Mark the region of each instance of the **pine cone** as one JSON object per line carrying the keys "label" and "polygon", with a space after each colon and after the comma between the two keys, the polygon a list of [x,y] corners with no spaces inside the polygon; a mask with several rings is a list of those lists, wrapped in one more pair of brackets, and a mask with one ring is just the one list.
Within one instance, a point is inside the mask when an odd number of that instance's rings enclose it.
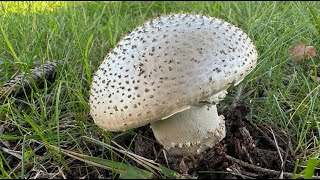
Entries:
{"label": "pine cone", "polygon": [[3,102],[6,96],[12,96],[19,95],[25,91],[26,92],[30,92],[32,88],[34,83],[39,87],[43,86],[44,79],[46,79],[50,81],[54,79],[55,77],[55,71],[57,63],[55,60],[51,62],[45,62],[43,65],[30,69],[30,73],[21,73],[16,76],[12,79],[5,83],[3,87],[1,88],[0,89],[0,102]]}

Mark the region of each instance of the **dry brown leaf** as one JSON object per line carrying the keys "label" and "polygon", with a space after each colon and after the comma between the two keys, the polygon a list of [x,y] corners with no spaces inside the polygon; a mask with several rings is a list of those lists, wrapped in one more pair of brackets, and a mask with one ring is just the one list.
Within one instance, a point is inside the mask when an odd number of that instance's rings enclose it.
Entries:
{"label": "dry brown leaf", "polygon": [[315,57],[317,54],[316,48],[312,46],[307,46],[303,43],[302,42],[298,42],[293,49],[289,50],[289,54],[295,59],[298,60],[303,60],[308,58]]}

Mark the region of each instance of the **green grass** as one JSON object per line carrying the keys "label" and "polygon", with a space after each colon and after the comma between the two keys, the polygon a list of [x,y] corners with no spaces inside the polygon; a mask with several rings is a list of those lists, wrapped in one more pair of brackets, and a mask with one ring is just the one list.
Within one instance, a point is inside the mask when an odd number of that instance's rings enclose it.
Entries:
{"label": "green grass", "polygon": [[[298,141],[291,151],[298,155],[300,165],[319,169],[320,99],[320,86],[309,78],[313,76],[320,64],[319,56],[305,61],[297,61],[288,56],[288,50],[297,42],[302,42],[320,49],[319,42],[320,3],[315,2],[180,2],[0,2],[0,87],[19,72],[28,72],[29,69],[46,61],[56,59],[59,63],[57,76],[54,83],[46,82],[44,89],[36,88],[26,97],[9,98],[7,103],[0,105],[0,125],[7,128],[5,134],[0,133],[0,146],[20,152],[23,157],[20,161],[16,159],[8,159],[8,153],[0,150],[0,178],[15,178],[34,177],[37,171],[52,177],[61,171],[76,177],[92,177],[98,173],[100,177],[109,176],[103,168],[103,163],[98,166],[86,163],[84,164],[66,155],[61,149],[82,153],[92,156],[129,164],[121,154],[81,139],[85,137],[93,137],[107,143],[132,132],[130,131],[117,134],[102,131],[90,119],[88,101],[91,77],[110,49],[129,31],[146,20],[161,14],[184,12],[200,13],[223,19],[243,29],[256,44],[259,53],[258,66],[242,83],[246,85],[246,92],[240,97],[250,108],[249,116],[257,123],[270,122],[280,127]],[[219,107],[229,106],[236,88],[230,88],[229,95]],[[116,177],[116,171],[112,171],[112,177]],[[100,154],[90,154],[99,150]],[[308,169],[308,175],[313,171]],[[41,167],[47,167],[47,171]]]}

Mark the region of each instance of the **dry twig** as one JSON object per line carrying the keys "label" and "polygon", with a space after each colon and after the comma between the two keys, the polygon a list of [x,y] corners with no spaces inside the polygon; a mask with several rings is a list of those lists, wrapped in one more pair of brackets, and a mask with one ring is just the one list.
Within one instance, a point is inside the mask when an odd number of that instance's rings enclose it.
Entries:
{"label": "dry twig", "polygon": [[[229,160],[235,162],[244,167],[249,168],[255,171],[259,174],[260,173],[266,173],[272,175],[277,176],[282,172],[274,170],[260,167],[240,160],[230,156],[226,154],[225,157]],[[283,177],[286,178],[292,178],[293,174],[294,173],[284,172],[283,173]],[[312,176],[313,179],[317,179],[320,177],[316,176]],[[304,175],[299,176],[302,178],[304,178]]]}
{"label": "dry twig", "polygon": [[251,121],[249,117],[246,118],[247,120],[253,128],[259,132],[265,139],[266,141],[267,139],[268,143],[276,149],[278,150],[278,148],[280,152],[283,153],[284,153],[284,150],[280,147],[278,147],[278,146],[266,133],[259,128],[256,124]]}

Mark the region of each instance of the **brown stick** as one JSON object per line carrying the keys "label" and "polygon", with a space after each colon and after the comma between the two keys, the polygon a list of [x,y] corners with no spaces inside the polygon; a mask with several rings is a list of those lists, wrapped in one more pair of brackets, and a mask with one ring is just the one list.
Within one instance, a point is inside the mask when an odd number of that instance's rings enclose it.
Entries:
{"label": "brown stick", "polygon": [[[259,173],[268,173],[272,175],[277,176],[282,172],[274,170],[264,168],[251,164],[245,162],[230,156],[226,154],[225,157],[229,160],[235,162],[244,167],[246,167],[254,170]],[[286,178],[292,178],[293,174],[294,173],[284,172],[283,171],[283,176]],[[318,176],[312,176],[313,179],[317,179],[320,177]],[[302,178],[304,178],[304,175],[299,176]]]}
{"label": "brown stick", "polygon": [[[254,123],[253,123],[251,119],[247,116],[246,118],[247,120],[253,128],[257,130],[264,138],[264,139],[268,141],[268,143],[272,146],[273,146],[277,151],[278,147],[274,141],[263,131]],[[283,153],[284,153],[284,151],[280,146],[279,148],[280,152]]]}

